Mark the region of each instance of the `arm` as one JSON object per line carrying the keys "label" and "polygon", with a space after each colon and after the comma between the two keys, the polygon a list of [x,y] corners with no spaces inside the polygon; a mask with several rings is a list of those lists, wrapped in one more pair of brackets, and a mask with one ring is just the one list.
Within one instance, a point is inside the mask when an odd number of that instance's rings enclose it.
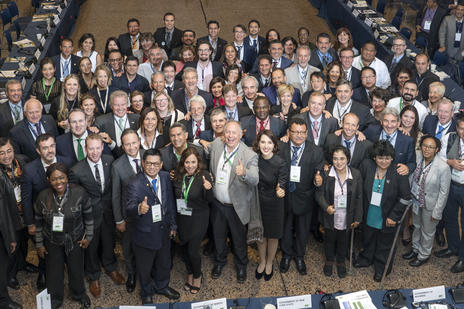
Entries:
{"label": "arm", "polygon": [[441,220],[443,211],[446,205],[447,200],[450,186],[451,178],[451,172],[449,168],[444,168],[441,172],[439,176],[439,192],[437,202],[433,210],[432,214],[432,218],[436,219],[437,220]]}
{"label": "arm", "polygon": [[134,216],[134,217],[139,215],[139,205],[142,201],[143,200],[138,197],[139,193],[138,190],[137,182],[134,178],[135,181],[132,181],[128,184],[126,193],[126,208],[128,215]]}
{"label": "arm", "polygon": [[175,219],[176,215],[176,211],[175,198],[172,183],[169,178],[169,176],[165,176],[166,181],[167,189],[166,191],[168,195],[167,202],[168,200],[167,211],[166,213],[171,232],[172,231],[176,231],[177,229],[176,221]]}
{"label": "arm", "polygon": [[94,221],[92,209],[91,201],[88,195],[86,194],[82,199],[81,201],[82,205],[82,217],[85,229],[85,239],[89,242],[91,241],[93,237],[94,227]]}
{"label": "arm", "polygon": [[447,18],[445,18],[442,22],[440,26],[438,34],[439,46],[439,52],[444,52],[446,49],[446,44],[445,46],[446,41],[447,29]]}
{"label": "arm", "polygon": [[28,173],[28,169],[24,169],[24,172],[21,178],[21,202],[23,209],[25,225],[29,226],[34,225],[34,218],[33,201],[33,197],[32,178],[31,180]]}
{"label": "arm", "polygon": [[353,218],[353,222],[362,222],[363,214],[363,182],[361,177],[355,177],[354,180],[356,183],[356,190],[352,193],[355,197],[355,205],[353,205],[354,213]]}
{"label": "arm", "polygon": [[116,224],[122,223],[124,220],[122,212],[122,203],[121,198],[122,198],[121,194],[122,188],[120,176],[117,169],[115,165],[113,163],[111,175],[112,175],[112,207],[114,219]]}
{"label": "arm", "polygon": [[407,155],[408,153],[407,163],[408,164],[406,164],[409,169],[409,173],[411,173],[415,170],[416,166],[416,159],[414,143],[410,143],[408,146]]}
{"label": "arm", "polygon": [[258,156],[255,152],[252,157],[246,162],[245,173],[245,175],[239,177],[240,180],[248,184],[248,185],[255,186],[258,184],[259,180],[258,160]]}
{"label": "arm", "polygon": [[38,199],[37,199],[34,205],[35,215],[36,229],[35,236],[35,240],[36,248],[39,248],[44,246],[43,239],[43,232],[42,234],[43,228],[43,221],[42,206],[42,202]]}

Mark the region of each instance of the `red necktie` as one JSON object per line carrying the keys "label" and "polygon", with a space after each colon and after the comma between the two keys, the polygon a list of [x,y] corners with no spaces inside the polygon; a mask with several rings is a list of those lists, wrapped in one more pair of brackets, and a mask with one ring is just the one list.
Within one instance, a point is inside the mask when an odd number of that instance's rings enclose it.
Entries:
{"label": "red necktie", "polygon": [[318,125],[318,121],[314,121],[313,123],[313,127],[312,131],[314,140],[317,140],[318,136],[318,129],[319,131]]}
{"label": "red necktie", "polygon": [[264,126],[264,121],[261,121],[260,119],[260,126],[259,131],[263,131],[265,129]]}
{"label": "red necktie", "polygon": [[195,138],[198,138],[201,132],[201,124],[200,122],[196,122],[197,129],[195,133]]}

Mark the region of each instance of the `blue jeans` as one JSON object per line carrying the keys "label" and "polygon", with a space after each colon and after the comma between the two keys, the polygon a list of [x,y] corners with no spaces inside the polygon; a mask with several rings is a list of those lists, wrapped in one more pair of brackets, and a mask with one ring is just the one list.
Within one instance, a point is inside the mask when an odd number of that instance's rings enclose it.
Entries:
{"label": "blue jeans", "polygon": [[459,260],[464,260],[464,238],[460,240],[459,232],[460,234],[459,228],[461,229],[461,235],[464,235],[464,209],[461,210],[461,228],[458,224],[458,214],[459,208],[464,206],[464,185],[458,185],[452,182],[450,186],[449,194],[446,206],[444,210],[443,217],[445,224],[445,228],[448,244],[448,248],[453,252],[459,255]]}

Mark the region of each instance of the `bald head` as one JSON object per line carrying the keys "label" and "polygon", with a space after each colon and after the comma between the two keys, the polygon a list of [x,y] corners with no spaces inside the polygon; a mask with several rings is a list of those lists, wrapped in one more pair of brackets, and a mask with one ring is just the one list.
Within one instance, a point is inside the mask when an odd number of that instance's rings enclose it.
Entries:
{"label": "bald head", "polygon": [[24,106],[24,115],[29,122],[33,124],[35,124],[39,123],[39,122],[42,117],[42,105],[40,101],[36,99],[30,98],[32,99],[27,100]]}

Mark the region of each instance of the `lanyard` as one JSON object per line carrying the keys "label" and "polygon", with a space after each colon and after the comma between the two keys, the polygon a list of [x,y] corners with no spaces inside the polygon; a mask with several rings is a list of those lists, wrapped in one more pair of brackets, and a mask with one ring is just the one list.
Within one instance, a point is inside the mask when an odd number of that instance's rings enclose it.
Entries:
{"label": "lanyard", "polygon": [[187,201],[190,189],[193,182],[195,178],[195,175],[192,176],[189,182],[188,186],[186,186],[186,175],[184,175],[183,180],[182,190],[185,203],[187,203]]}
{"label": "lanyard", "polygon": [[345,184],[346,184],[348,177],[348,172],[346,175],[344,182],[342,183],[338,175],[338,173],[335,168],[334,171],[335,169],[336,178],[342,192],[342,195],[344,195],[344,189],[343,189]]}
{"label": "lanyard", "polygon": [[339,122],[341,122],[343,118],[343,117],[348,111],[349,110],[350,110],[352,104],[352,100],[349,105],[344,109],[343,114],[340,114],[340,104],[337,100],[338,105],[337,103],[336,107],[337,105],[337,110],[339,118]]}
{"label": "lanyard", "polygon": [[233,166],[233,162],[230,160],[234,157],[238,150],[238,148],[229,155],[229,157],[226,156],[226,148],[224,148],[224,161],[222,169],[224,170],[224,167],[226,163],[230,163],[229,164],[231,168]]}
{"label": "lanyard", "polygon": [[438,122],[438,129],[439,129],[437,133],[435,135],[441,134],[449,128],[452,122],[451,120],[448,124],[449,125],[443,126],[442,127],[441,131],[439,128],[440,124]]}
{"label": "lanyard", "polygon": [[62,211],[63,205],[67,199],[69,190],[67,185],[66,190],[64,195],[61,199],[59,198],[54,193],[53,195],[55,203],[58,205],[58,213],[61,214],[62,214],[61,209]]}
{"label": "lanyard", "polygon": [[[31,132],[32,132],[33,136],[34,136],[34,140],[38,137],[38,133],[36,127],[35,127],[29,122],[27,122]],[[39,120],[38,124],[39,128],[41,126],[41,122]]]}
{"label": "lanyard", "polygon": [[121,135],[124,130],[126,126],[128,120],[126,117],[126,119],[123,126],[121,127],[118,120],[117,121],[115,117],[114,120],[115,122],[119,128],[121,132]]}
{"label": "lanyard", "polygon": [[295,166],[298,166],[299,162],[304,150],[305,145],[304,142],[301,146],[300,144],[300,149],[296,150],[294,150],[293,146],[291,146],[292,156],[295,152],[296,154]]}
{"label": "lanyard", "polygon": [[[151,145],[147,148],[152,149],[154,148],[154,144],[156,141],[157,136],[155,132],[155,135],[151,143],[149,144]],[[145,142],[148,147],[148,140],[146,135],[145,133],[143,134],[144,140]],[[176,155],[177,157],[177,154]],[[178,159],[179,161],[179,158]]]}
{"label": "lanyard", "polygon": [[44,79],[42,79],[42,85],[45,97],[47,102],[48,102],[49,98],[50,95],[55,82],[55,77],[53,77],[52,80],[52,82],[48,91],[48,93],[46,92],[46,88]]}
{"label": "lanyard", "polygon": [[425,161],[423,157],[421,161],[421,162],[419,166],[421,167],[417,169],[419,170],[418,171],[415,176],[414,179],[416,183],[420,183],[419,182],[423,174],[430,170],[433,160],[425,166],[424,167],[424,163]]}
{"label": "lanyard", "polygon": [[380,190],[382,182],[385,179],[386,175],[386,171],[382,178],[380,178],[380,175],[377,168],[376,169],[376,176],[379,181],[378,184],[377,191],[376,189],[377,193],[380,193]]}
{"label": "lanyard", "polygon": [[101,105],[103,109],[103,113],[106,113],[106,109],[107,105],[108,97],[109,90],[107,86],[106,90],[105,101],[103,102],[101,98],[100,89],[99,91],[97,87],[97,93],[99,97],[100,102],[100,106]]}

